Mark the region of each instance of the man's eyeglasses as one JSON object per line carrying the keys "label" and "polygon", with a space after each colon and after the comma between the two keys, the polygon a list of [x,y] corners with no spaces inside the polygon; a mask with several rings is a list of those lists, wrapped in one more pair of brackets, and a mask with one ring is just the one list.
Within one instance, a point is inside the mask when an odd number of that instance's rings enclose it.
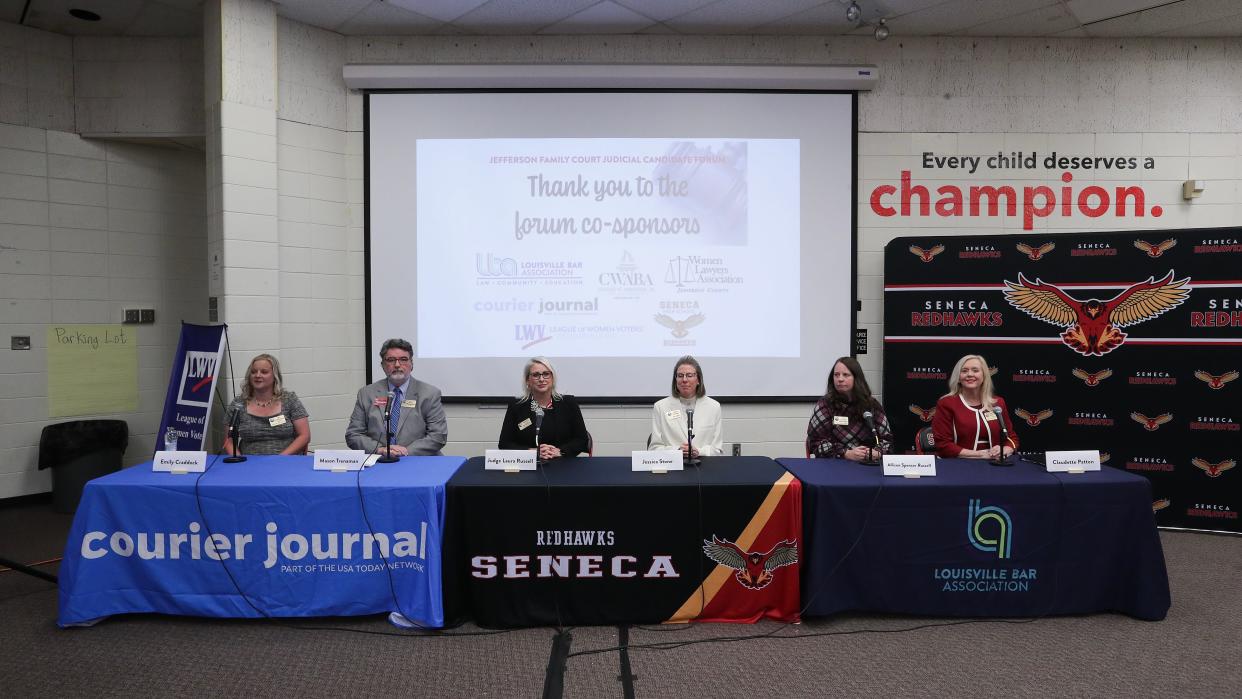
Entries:
{"label": "man's eyeglasses", "polygon": [[548,371],[543,371],[541,372],[532,372],[528,374],[528,378],[537,379],[550,379],[552,376],[552,372]]}
{"label": "man's eyeglasses", "polygon": [[387,357],[382,360],[384,364],[392,365],[403,364],[410,364],[413,358],[409,357]]}

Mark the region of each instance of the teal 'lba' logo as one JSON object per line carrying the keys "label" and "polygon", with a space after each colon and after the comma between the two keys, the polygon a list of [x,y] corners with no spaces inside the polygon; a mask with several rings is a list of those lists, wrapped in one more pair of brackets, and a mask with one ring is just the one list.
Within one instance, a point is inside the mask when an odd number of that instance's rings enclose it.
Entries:
{"label": "teal 'lba' logo", "polygon": [[979,499],[969,499],[967,524],[969,541],[977,549],[989,552],[995,551],[1000,559],[1011,558],[1012,523],[1009,515],[1004,509],[994,506],[982,507]]}

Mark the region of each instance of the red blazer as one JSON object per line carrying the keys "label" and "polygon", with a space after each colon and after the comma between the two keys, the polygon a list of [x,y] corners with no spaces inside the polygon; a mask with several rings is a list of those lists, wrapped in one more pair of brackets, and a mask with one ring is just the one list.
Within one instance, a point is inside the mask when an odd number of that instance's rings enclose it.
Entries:
{"label": "red blazer", "polygon": [[[963,449],[984,449],[1000,443],[1000,427],[996,419],[984,419],[991,411],[969,407],[959,395],[942,397],[937,403],[932,425],[937,455],[943,457],[957,457]],[[1014,430],[1007,406],[1003,399],[998,396],[993,399],[1002,412],[1007,435],[1006,444],[1014,450],[1018,449],[1018,438]]]}

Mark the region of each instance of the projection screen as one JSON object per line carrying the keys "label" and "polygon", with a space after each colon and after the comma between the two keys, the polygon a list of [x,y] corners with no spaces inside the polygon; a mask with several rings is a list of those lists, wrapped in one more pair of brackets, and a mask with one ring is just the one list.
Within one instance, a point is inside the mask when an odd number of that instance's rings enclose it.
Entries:
{"label": "projection screen", "polygon": [[382,376],[376,352],[386,337],[404,337],[415,346],[415,376],[441,387],[447,400],[489,400],[518,394],[526,358],[546,355],[555,366],[561,391],[610,403],[668,394],[675,359],[689,353],[700,360],[708,393],[727,400],[800,400],[821,395],[833,358],[851,353],[855,308],[853,194],[856,131],[854,93],[800,92],[575,91],[441,91],[369,93],[366,100],[368,365],[372,377]]}

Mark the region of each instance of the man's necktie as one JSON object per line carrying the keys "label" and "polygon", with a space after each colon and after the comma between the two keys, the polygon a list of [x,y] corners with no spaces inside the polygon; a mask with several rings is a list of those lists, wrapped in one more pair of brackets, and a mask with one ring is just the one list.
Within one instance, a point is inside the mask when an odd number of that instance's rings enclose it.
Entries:
{"label": "man's necktie", "polygon": [[402,403],[402,397],[403,393],[401,388],[397,388],[394,392],[394,404],[390,409],[390,430],[393,435],[395,440],[400,420],[400,416]]}

